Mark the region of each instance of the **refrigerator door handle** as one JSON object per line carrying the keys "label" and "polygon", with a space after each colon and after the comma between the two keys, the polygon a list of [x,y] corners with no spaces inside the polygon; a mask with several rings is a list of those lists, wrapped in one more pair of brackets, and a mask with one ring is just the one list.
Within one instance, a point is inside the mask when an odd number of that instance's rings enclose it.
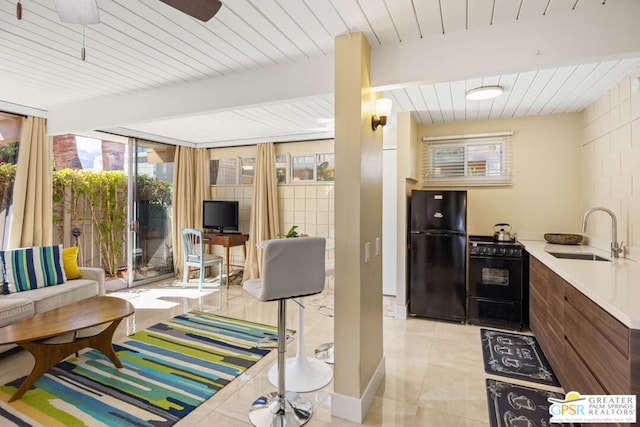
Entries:
{"label": "refrigerator door handle", "polygon": [[434,232],[430,231],[426,231],[418,232],[413,231],[409,233],[415,235],[421,235],[433,237],[444,237],[448,238],[452,237],[465,236],[465,234],[454,231],[438,231]]}

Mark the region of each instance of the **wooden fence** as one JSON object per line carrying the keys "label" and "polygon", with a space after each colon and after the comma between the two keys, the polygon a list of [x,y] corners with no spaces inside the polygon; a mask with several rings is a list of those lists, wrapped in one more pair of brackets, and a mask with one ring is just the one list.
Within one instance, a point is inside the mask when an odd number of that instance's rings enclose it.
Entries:
{"label": "wooden fence", "polygon": [[[76,227],[80,232],[77,242],[79,247],[78,258],[79,265],[83,266],[104,268],[108,273],[109,267],[104,255],[100,233],[97,226],[97,222],[93,219],[90,203],[86,196],[73,196],[71,190],[67,188],[62,200],[54,204],[53,244],[62,244],[66,247],[77,245],[73,232]],[[116,257],[116,265],[118,270],[126,268],[127,260],[126,244],[127,238],[127,227],[125,223],[116,237],[123,243]],[[122,208],[126,219],[126,192],[120,191],[119,197],[122,201]],[[98,220],[105,220],[98,210]]]}

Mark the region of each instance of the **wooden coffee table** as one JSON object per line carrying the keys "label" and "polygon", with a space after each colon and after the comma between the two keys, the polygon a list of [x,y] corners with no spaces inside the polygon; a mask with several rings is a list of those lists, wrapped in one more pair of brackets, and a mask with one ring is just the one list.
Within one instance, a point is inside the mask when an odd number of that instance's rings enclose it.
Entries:
{"label": "wooden coffee table", "polygon": [[[112,341],[113,336],[121,320],[134,313],[135,309],[130,302],[120,298],[105,296],[96,296],[91,298],[72,303],[34,316],[16,323],[0,328],[0,345],[9,344],[16,344],[30,352],[35,360],[35,364],[31,372],[17,391],[9,400],[9,402],[19,399],[40,377],[56,364],[72,354],[86,347],[90,347],[98,350],[108,357],[117,368],[122,368],[122,364],[113,350]],[[75,332],[85,329],[105,324],[111,322],[109,326],[94,335],[77,338]],[[55,337],[59,337],[68,333],[73,333],[74,338],[69,341],[59,342],[47,342],[46,340]]]}

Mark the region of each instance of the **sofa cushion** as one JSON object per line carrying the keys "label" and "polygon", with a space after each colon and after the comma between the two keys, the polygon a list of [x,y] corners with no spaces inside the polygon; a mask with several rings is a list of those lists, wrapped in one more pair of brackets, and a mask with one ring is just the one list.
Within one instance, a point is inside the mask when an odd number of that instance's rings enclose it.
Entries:
{"label": "sofa cushion", "polygon": [[81,277],[82,274],[77,263],[78,246],[73,246],[71,247],[63,249],[63,264],[65,273],[67,280],[77,279]]}
{"label": "sofa cushion", "polygon": [[35,313],[35,309],[34,304],[31,300],[23,298],[14,298],[0,297],[0,327],[8,325],[33,316]]}
{"label": "sofa cushion", "polygon": [[63,284],[56,286],[51,286],[32,290],[25,294],[15,293],[1,297],[0,299],[19,299],[28,298],[33,301],[35,313],[40,313],[91,297],[99,294],[98,284],[95,280],[81,279],[67,281]]}
{"label": "sofa cushion", "polygon": [[5,279],[4,294],[26,291],[64,283],[66,280],[63,264],[62,253],[62,245],[55,245],[53,246],[44,246],[14,249],[4,251],[0,251],[0,260],[3,266],[3,271]]}

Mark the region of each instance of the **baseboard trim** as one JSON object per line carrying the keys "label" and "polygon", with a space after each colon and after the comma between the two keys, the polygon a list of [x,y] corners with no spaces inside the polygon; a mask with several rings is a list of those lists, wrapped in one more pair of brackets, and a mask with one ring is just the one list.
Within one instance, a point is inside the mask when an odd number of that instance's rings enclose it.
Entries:
{"label": "baseboard trim", "polygon": [[408,311],[407,306],[396,305],[394,308],[394,318],[404,320],[406,320],[408,316]]}
{"label": "baseboard trim", "polygon": [[380,362],[362,396],[358,398],[337,393],[332,393],[331,402],[331,415],[357,423],[362,423],[385,376],[385,359],[383,356]]}

